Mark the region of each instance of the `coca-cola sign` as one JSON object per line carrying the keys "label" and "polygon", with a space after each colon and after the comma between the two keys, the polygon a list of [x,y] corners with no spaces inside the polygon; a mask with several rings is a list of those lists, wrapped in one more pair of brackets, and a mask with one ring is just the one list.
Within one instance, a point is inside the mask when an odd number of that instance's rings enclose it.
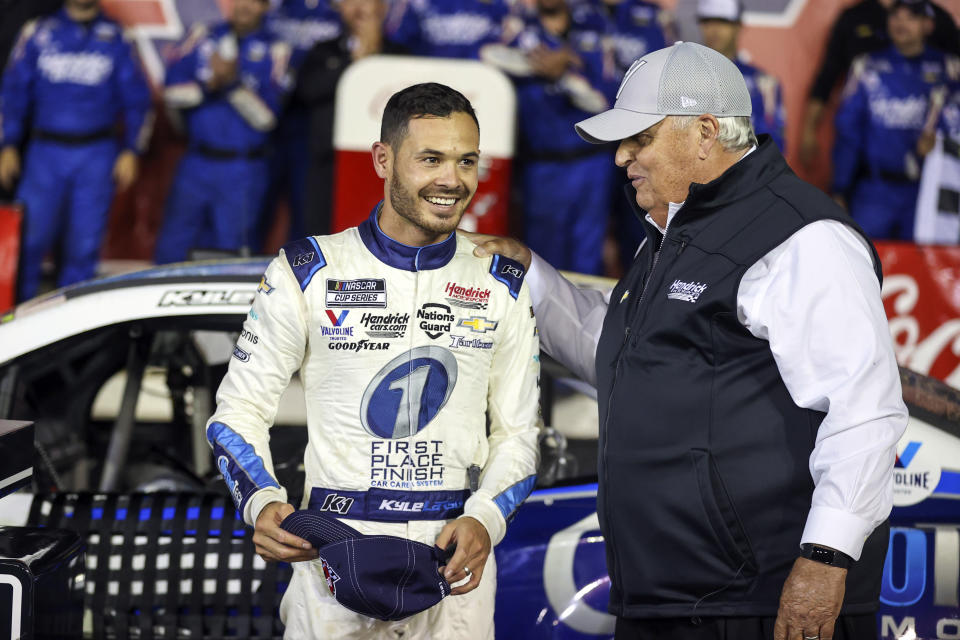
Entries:
{"label": "coca-cola sign", "polygon": [[960,389],[960,247],[923,246],[905,243],[885,243],[877,242],[876,246],[883,265],[884,281],[882,291],[883,301],[898,362],[902,366],[939,379]]}

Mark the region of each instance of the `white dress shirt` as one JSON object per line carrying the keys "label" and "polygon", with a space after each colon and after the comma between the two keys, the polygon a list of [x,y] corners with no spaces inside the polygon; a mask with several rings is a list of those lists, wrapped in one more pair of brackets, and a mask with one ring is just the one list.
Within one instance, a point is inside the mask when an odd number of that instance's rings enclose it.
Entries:
{"label": "white dress shirt", "polygon": [[[888,516],[892,506],[892,474],[897,442],[906,428],[907,412],[902,396],[898,370],[872,259],[864,239],[846,225],[833,219],[809,223],[750,267],[744,274],[737,295],[738,320],[753,336],[767,341],[786,387],[796,405],[826,413],[808,463],[815,487],[801,542],[823,544],[859,559],[866,537]],[[611,292],[580,290],[535,253],[527,277],[544,350],[588,383],[596,385],[595,354]],[[667,226],[684,204],[670,203]]]}

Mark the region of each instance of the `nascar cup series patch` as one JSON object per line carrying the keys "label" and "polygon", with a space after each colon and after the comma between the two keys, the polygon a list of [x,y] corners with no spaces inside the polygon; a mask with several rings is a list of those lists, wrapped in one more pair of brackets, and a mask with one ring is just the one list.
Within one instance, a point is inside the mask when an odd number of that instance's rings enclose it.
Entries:
{"label": "nascar cup series patch", "polygon": [[327,279],[326,284],[326,307],[333,307],[386,308],[387,302],[386,283],[385,279],[366,278],[354,280],[343,280]]}

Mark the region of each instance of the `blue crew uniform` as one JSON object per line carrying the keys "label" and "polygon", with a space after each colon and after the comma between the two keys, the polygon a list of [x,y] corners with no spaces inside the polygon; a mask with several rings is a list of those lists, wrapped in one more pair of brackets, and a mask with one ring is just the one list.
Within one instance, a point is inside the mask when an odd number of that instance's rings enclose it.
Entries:
{"label": "blue crew uniform", "polygon": [[855,61],[836,119],[836,140],[833,152],[833,192],[847,196],[851,214],[871,238],[912,240],[920,169],[915,147],[927,119],[932,92],[956,80],[960,62],[953,56],[928,47],[917,57],[906,58],[893,46],[882,51],[862,56]]}
{"label": "blue crew uniform", "polygon": [[775,77],[739,58],[733,61],[743,76],[750,94],[752,106],[752,112],[751,121],[756,135],[769,134],[781,152],[785,152],[784,130],[785,126],[785,110],[782,93],[781,85]]}
{"label": "blue crew uniform", "polygon": [[[309,235],[329,233],[329,229],[307,228],[306,205],[306,186],[309,163],[310,116],[308,106],[296,99],[297,92],[293,92],[273,134],[268,162],[269,166],[268,181],[265,196],[259,210],[260,225],[259,236],[265,238],[273,221],[272,214],[282,193],[286,191],[290,217],[288,237],[291,241]],[[308,53],[315,44],[338,39],[344,30],[340,15],[331,5],[330,0],[284,0],[266,21],[266,28],[274,37],[290,46],[290,68],[297,75]]]}
{"label": "blue crew uniform", "polygon": [[158,264],[186,259],[189,249],[201,242],[209,248],[235,250],[251,245],[259,205],[263,198],[267,180],[266,147],[269,133],[275,126],[282,99],[289,85],[288,72],[289,48],[261,28],[237,40],[237,80],[230,86],[210,92],[206,84],[211,76],[210,58],[224,40],[233,37],[230,24],[222,23],[210,29],[199,25],[181,46],[181,56],[168,70],[164,97],[168,105],[183,109],[188,138],[188,149],[181,161],[167,202],[164,222],[154,256]]}
{"label": "blue crew uniform", "polygon": [[505,0],[396,0],[391,7],[385,26],[386,36],[390,41],[407,49],[413,55],[439,57],[476,59],[480,48],[486,44],[499,41],[502,34],[502,23],[511,11]]}
{"label": "blue crew uniform", "polygon": [[[618,75],[622,76],[634,61],[653,51],[664,48],[673,42],[675,29],[670,14],[656,5],[642,0],[623,0],[612,6],[599,0],[589,0],[600,6],[607,18],[608,29],[615,53]],[[610,173],[612,180],[611,209],[623,267],[627,268],[632,262],[635,251],[646,235],[642,224],[636,217],[628,199],[623,196],[624,173],[613,168]]]}
{"label": "blue crew uniform", "polygon": [[661,49],[672,43],[672,22],[668,13],[656,5],[642,0],[623,0],[608,9],[607,16],[610,34],[616,55],[617,65],[621,73],[625,72],[633,62],[650,52]]}
{"label": "blue crew uniform", "polygon": [[[582,59],[583,68],[556,81],[534,76],[514,78],[518,99],[521,173],[526,241],[532,249],[558,268],[594,274],[602,273],[602,251],[610,210],[610,185],[614,168],[611,149],[588,144],[577,135],[572,125],[605,109],[613,102],[619,76],[603,16],[587,5],[575,5],[570,10],[572,24],[563,38],[545,30],[537,15],[528,16],[523,28],[510,44],[526,52],[541,46],[551,49],[569,47]],[[595,103],[589,111],[568,81],[573,77],[591,89]]]}
{"label": "blue crew uniform", "polygon": [[3,79],[0,118],[2,122],[2,146],[18,146],[30,138],[23,164],[23,174],[16,195],[26,208],[18,297],[23,301],[38,294],[42,259],[58,240],[62,240],[59,287],[94,277],[114,189],[112,171],[120,148],[114,128],[119,118],[125,126],[121,146],[140,154],[147,144],[151,126],[149,87],[119,24],[101,15],[86,23],[74,22],[63,9],[53,15],[27,23],[22,30]]}

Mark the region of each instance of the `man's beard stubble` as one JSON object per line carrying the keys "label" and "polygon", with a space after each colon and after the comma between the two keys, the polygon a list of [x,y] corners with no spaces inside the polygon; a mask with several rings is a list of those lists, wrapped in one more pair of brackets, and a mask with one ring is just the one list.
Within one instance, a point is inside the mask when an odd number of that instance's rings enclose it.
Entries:
{"label": "man's beard stubble", "polygon": [[460,198],[460,213],[445,219],[435,219],[422,215],[418,208],[418,202],[423,190],[415,196],[402,184],[394,165],[390,187],[390,201],[393,208],[400,216],[426,232],[439,234],[452,232],[456,229],[469,202],[466,191],[461,189],[427,194],[432,196]]}

